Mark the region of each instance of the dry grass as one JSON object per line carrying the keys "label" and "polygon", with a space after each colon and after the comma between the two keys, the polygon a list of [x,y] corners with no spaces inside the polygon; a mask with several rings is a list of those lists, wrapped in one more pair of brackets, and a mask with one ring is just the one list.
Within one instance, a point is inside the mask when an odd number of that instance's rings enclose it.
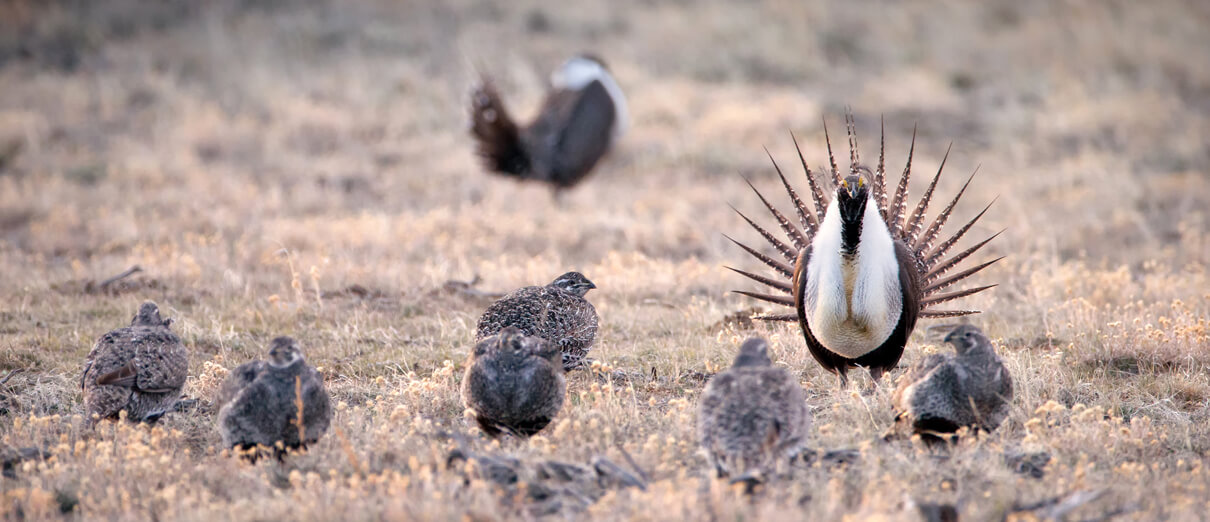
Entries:
{"label": "dry grass", "polygon": [[[1210,12],[1202,2],[790,2],[685,4],[637,1],[554,10],[526,0],[506,7],[477,2],[274,2],[268,7],[230,0],[171,9],[124,0],[96,4],[7,2],[0,10],[0,371],[25,369],[0,387],[0,437],[7,446],[47,445],[54,459],[20,464],[0,482],[0,509],[8,519],[214,519],[526,518],[526,503],[445,465],[449,448],[582,463],[599,454],[623,463],[619,445],[651,476],[648,489],[608,492],[585,510],[593,518],[669,520],[911,517],[911,502],[949,502],[972,520],[998,518],[1012,507],[1081,491],[1107,491],[1070,514],[1085,519],[1124,509],[1133,519],[1201,519],[1208,506],[1210,437],[1210,218]],[[737,171],[772,192],[777,188],[762,144],[786,167],[795,163],[787,129],[798,134],[813,165],[825,162],[820,117],[839,123],[844,105],[853,105],[867,156],[874,155],[879,116],[885,116],[890,165],[901,168],[912,126],[919,125],[916,172],[933,170],[950,139],[955,145],[940,189],[949,195],[977,165],[981,170],[958,211],[966,217],[1000,197],[972,237],[1008,228],[986,255],[1009,255],[982,278],[1001,286],[968,302],[987,312],[974,318],[1000,345],[1018,385],[1014,414],[993,435],[966,438],[943,459],[913,441],[874,442],[891,423],[888,386],[861,395],[866,379],[843,391],[811,361],[795,328],[720,326],[723,317],[753,305],[725,291],[748,285],[721,265],[756,266],[719,234],[754,237],[724,203],[759,214]],[[495,292],[547,281],[568,269],[580,269],[600,287],[589,295],[603,318],[594,355],[617,371],[570,375],[568,405],[548,431],[528,442],[489,443],[464,419],[457,389],[474,322],[489,300],[445,289],[445,281],[483,276],[479,288]],[[606,55],[631,100],[633,130],[590,180],[556,205],[546,189],[485,176],[476,165],[464,129],[464,98],[477,62],[495,73],[521,115],[535,107],[546,70],[581,48]],[[799,372],[819,426],[812,447],[863,449],[853,466],[802,468],[752,501],[708,478],[691,429],[702,375],[728,363],[739,340],[754,333],[771,337],[775,359]],[[324,373],[337,407],[332,430],[307,455],[251,466],[221,453],[210,400],[228,369],[261,353],[275,335],[293,335]],[[192,350],[187,394],[202,399],[199,410],[169,415],[157,428],[106,425],[85,430],[77,385],[82,360],[97,336],[126,323],[144,298],[156,300]],[[1053,456],[1041,479],[1015,474],[1003,462],[1004,451],[1047,451]],[[938,347],[925,322],[910,342],[905,364]],[[137,263],[145,271],[99,292],[96,283]]]}

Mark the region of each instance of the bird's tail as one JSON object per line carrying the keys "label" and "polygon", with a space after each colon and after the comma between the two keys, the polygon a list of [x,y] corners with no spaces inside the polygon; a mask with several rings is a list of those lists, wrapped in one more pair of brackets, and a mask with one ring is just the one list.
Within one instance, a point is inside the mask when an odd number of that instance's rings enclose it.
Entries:
{"label": "bird's tail", "polygon": [[471,133],[477,141],[476,151],[483,160],[486,168],[493,171],[518,176],[525,176],[530,170],[531,162],[521,140],[519,129],[508,113],[492,81],[483,75],[480,85],[473,90],[471,97]]}

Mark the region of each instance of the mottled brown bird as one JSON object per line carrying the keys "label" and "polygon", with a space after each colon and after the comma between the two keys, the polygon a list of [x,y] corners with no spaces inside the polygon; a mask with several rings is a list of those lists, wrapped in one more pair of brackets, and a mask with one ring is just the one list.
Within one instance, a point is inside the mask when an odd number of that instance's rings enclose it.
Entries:
{"label": "mottled brown bird", "polygon": [[935,439],[938,434],[950,434],[965,426],[990,431],[998,427],[1010,412],[1013,389],[1011,376],[989,340],[978,328],[972,325],[962,325],[948,334],[945,341],[954,346],[957,354],[933,354],[923,359],[901,377],[892,397],[898,423],[909,426],[913,432]]}
{"label": "mottled brown bird", "polygon": [[147,302],[142,305],[129,326],[111,331],[100,338],[89,353],[81,379],[86,413],[89,418],[110,419],[118,418],[121,411],[126,411],[128,420],[134,422],[154,422],[171,409],[178,400],[188,374],[188,356],[186,348],[181,341],[169,328],[171,321],[162,319],[155,303]]}
{"label": "mottled brown bird", "polygon": [[[297,343],[291,337],[279,337],[272,340],[267,361],[256,360],[242,364],[230,373],[220,390],[217,402],[220,406],[218,424],[224,446],[248,450],[259,446],[276,448],[279,441],[282,449],[292,449],[316,442],[328,429],[331,419],[330,398],[324,386],[322,375],[313,367],[307,364]],[[297,408],[301,402],[302,416]]]}
{"label": "mottled brown bird", "polygon": [[764,474],[776,471],[776,466],[797,456],[806,444],[811,421],[802,387],[786,369],[774,366],[767,353],[768,343],[762,338],[749,338],[741,347],[738,355],[729,369],[712,377],[699,399],[697,426],[699,442],[719,477],[745,474]]}
{"label": "mottled brown bird", "polygon": [[953,287],[1001,258],[963,268],[962,262],[989,242],[995,235],[951,255],[951,250],[983,215],[987,207],[947,238],[940,233],[964,192],[965,184],[930,223],[926,217],[941,171],[940,167],[915,209],[908,213],[908,188],[915,134],[904,171],[888,205],[883,146],[874,170],[860,163],[852,115],[847,116],[851,167],[847,175],[842,176],[833,157],[829,140],[830,177],[811,172],[799,151],[815,208],[807,206],[774,164],[799,220],[797,225],[756,192],[789,240],[788,244],[752,220],[740,214],[778,254],[772,257],[739,242],[735,243],[777,273],[772,277],[731,269],[774,290],[770,293],[736,292],[750,297],[792,308],[794,312],[760,317],[764,320],[798,322],[809,351],[821,366],[837,375],[842,386],[846,384],[848,368],[866,367],[875,380],[898,363],[918,318],[954,317],[977,313],[973,310],[943,310],[937,306],[989,289],[995,284],[952,291]]}
{"label": "mottled brown bird", "polygon": [[476,340],[481,340],[498,333],[506,326],[515,326],[525,335],[542,337],[561,350],[564,369],[569,370],[580,366],[593,343],[598,326],[598,317],[594,307],[584,297],[589,290],[597,287],[579,272],[569,272],[560,276],[546,286],[531,286],[522,288],[502,298],[488,307],[478,322]]}
{"label": "mottled brown bird", "polygon": [[488,170],[516,178],[546,182],[558,189],[565,189],[580,182],[606,153],[627,126],[626,100],[604,62],[598,57],[586,54],[571,58],[551,75],[551,87],[538,114],[531,123],[522,126],[513,121],[491,80],[484,75],[471,96],[471,133],[477,143],[477,152]]}
{"label": "mottled brown bird", "polygon": [[566,385],[560,350],[540,337],[526,335],[517,327],[507,326],[495,335],[478,342],[469,358],[462,385],[462,393],[465,406],[474,411],[477,422],[483,431],[490,436],[497,436],[503,431],[526,437],[533,435],[547,426],[560,410],[565,399]]}

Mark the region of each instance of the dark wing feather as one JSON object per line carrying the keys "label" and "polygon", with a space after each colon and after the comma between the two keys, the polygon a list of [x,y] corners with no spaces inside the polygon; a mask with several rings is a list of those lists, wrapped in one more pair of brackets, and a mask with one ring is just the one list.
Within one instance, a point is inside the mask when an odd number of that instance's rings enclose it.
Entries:
{"label": "dark wing feather", "polygon": [[116,369],[98,376],[94,382],[98,385],[102,385],[126,387],[131,388],[135,387],[138,375],[136,364],[132,361]]}
{"label": "dark wing feather", "polygon": [[514,123],[490,78],[483,76],[480,85],[471,93],[471,134],[476,140],[476,152],[482,158],[485,167],[489,170],[521,177],[528,177],[532,167],[529,155],[524,146],[518,126]]}
{"label": "dark wing feather", "polygon": [[552,181],[559,185],[570,186],[584,177],[607,151],[611,143],[616,114],[613,102],[604,86],[595,80],[566,101],[561,96],[552,94],[548,99],[562,105],[556,110],[552,109],[552,113],[560,114],[562,120],[566,122],[558,136],[550,160]]}

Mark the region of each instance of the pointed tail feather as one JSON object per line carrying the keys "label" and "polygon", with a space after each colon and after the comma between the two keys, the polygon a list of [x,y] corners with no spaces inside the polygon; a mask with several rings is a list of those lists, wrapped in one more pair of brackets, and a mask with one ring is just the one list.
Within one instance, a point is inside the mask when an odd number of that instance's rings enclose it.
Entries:
{"label": "pointed tail feather", "polygon": [[523,177],[529,173],[531,168],[531,160],[521,140],[519,130],[507,111],[492,81],[484,75],[479,86],[471,94],[471,134],[477,141],[476,152],[482,158],[487,169],[506,174]]}
{"label": "pointed tail feather", "polygon": [[756,230],[773,246],[782,253],[787,260],[792,261],[797,257],[797,251],[788,245],[778,239],[772,234],[749,218],[733,206],[731,208],[738,214]]}
{"label": "pointed tail feather", "polygon": [[746,177],[745,181],[778,222],[783,231],[792,242],[795,250],[801,250],[807,246],[808,241],[801,231],[770,203],[766,199]]}
{"label": "pointed tail feather", "polygon": [[926,284],[949,271],[966,258],[978,250],[1004,231],[1003,229],[995,234],[965,250],[956,254],[950,259],[930,270],[925,274],[924,279]]}
{"label": "pointed tail feather", "polygon": [[827,146],[833,186],[840,186],[840,174],[835,160],[830,142],[830,138],[827,127],[825,118],[823,121],[823,127],[825,135],[825,139]]}
{"label": "pointed tail feather", "polygon": [[995,201],[994,198],[982,211],[969,221],[949,238],[936,247],[933,251],[927,253],[924,257],[926,267],[930,269],[944,256],[987,211]]}
{"label": "pointed tail feather", "polygon": [[914,154],[914,145],[916,137],[916,128],[914,125],[912,138],[907,161],[890,206],[890,215],[887,222],[893,234],[900,237],[904,237],[905,228],[904,223],[912,161]]}
{"label": "pointed tail feather", "polygon": [[793,269],[789,266],[777,260],[763,254],[743,244],[724,234],[726,238],[771,268],[782,274],[785,278],[791,278],[793,275]]}
{"label": "pointed tail feather", "polygon": [[935,240],[941,229],[949,218],[954,208],[977,173],[979,168],[976,168],[958,192],[943,210],[934,220],[925,231],[914,246],[918,252],[928,252],[932,247],[932,242]]}
{"label": "pointed tail feather", "polygon": [[888,217],[887,199],[885,177],[885,121],[880,117],[880,137],[879,158],[872,185],[873,195],[878,206],[882,219],[887,223]]}
{"label": "pointed tail feather", "polygon": [[813,237],[817,229],[817,222],[814,214],[804,203],[790,185],[769,151],[765,147],[765,152],[769,157],[784,187],[794,204],[795,209],[805,233],[806,237]]}
{"label": "pointed tail feather", "polygon": [[936,174],[932,180],[911,216],[905,229],[908,233],[904,236],[907,244],[914,245],[922,230],[926,213],[937,183],[942,173],[949,154],[952,147],[952,143],[947,148],[946,152]]}
{"label": "pointed tail feather", "polygon": [[798,318],[796,313],[789,313],[787,314],[765,314],[751,317],[754,319],[771,322],[797,322]]}
{"label": "pointed tail feather", "polygon": [[926,296],[934,294],[972,275],[997,262],[1004,259],[1004,255],[1000,257],[984,263],[964,270],[958,273],[930,284],[926,282],[927,286],[922,293]]}
{"label": "pointed tail feather", "polygon": [[855,126],[855,120],[851,108],[846,108],[845,118],[850,150],[850,172],[855,172],[860,163]]}
{"label": "pointed tail feather", "polygon": [[811,190],[813,202],[815,206],[816,222],[821,222],[826,212],[827,199],[824,194],[824,190],[816,179],[806,162],[796,138],[791,131],[792,140],[808,181]]}
{"label": "pointed tail feather", "polygon": [[926,318],[949,318],[977,314],[982,312],[975,310],[925,310],[920,312],[919,317]]}
{"label": "pointed tail feather", "polygon": [[723,267],[742,275],[748,278],[788,294],[792,293],[789,283],[762,276],[727,266]]}
{"label": "pointed tail feather", "polygon": [[772,303],[790,307],[795,306],[793,297],[787,296],[778,296],[753,292],[737,290],[732,291],[732,292],[750,297],[756,299]]}
{"label": "pointed tail feather", "polygon": [[975,294],[997,286],[994,284],[937,295],[933,297],[927,298],[921,301],[921,309],[926,309],[934,305]]}

